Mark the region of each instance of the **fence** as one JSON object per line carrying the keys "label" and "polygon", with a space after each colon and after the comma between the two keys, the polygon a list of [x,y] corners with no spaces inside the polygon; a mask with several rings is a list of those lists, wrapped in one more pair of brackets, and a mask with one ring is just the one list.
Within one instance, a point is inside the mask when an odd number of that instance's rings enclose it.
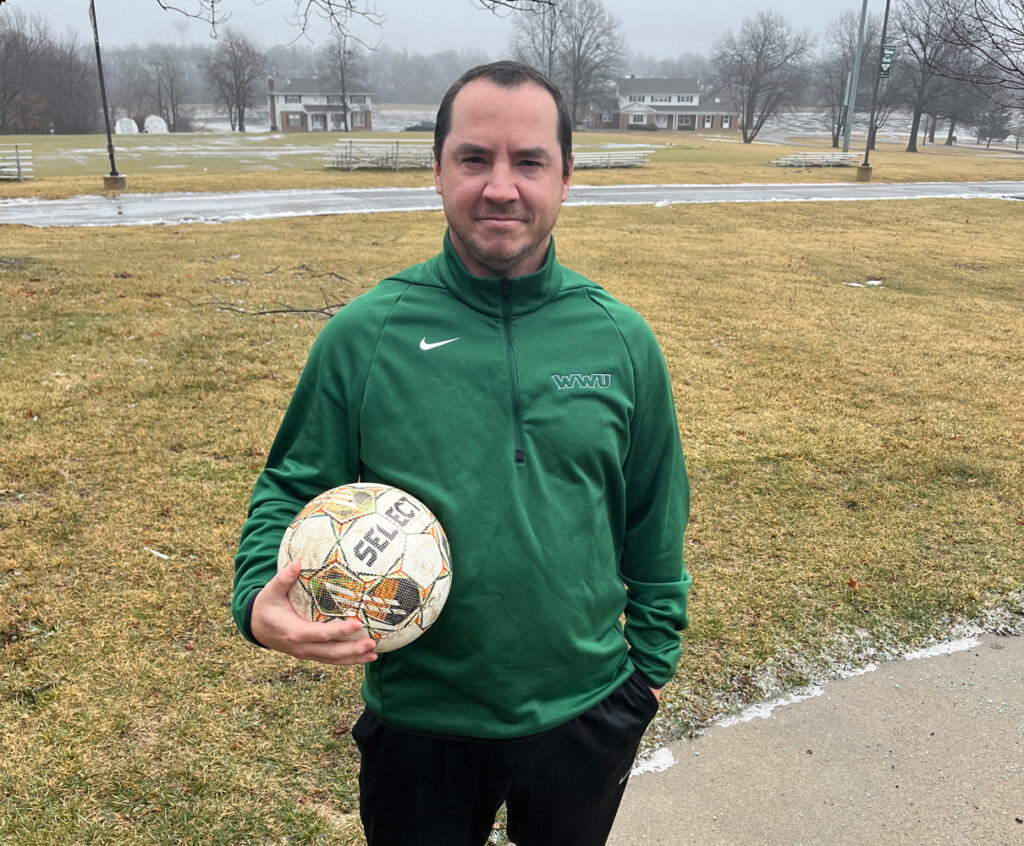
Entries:
{"label": "fence", "polygon": [[31,148],[27,145],[0,145],[0,179],[22,181],[33,178],[33,167],[31,157]]}

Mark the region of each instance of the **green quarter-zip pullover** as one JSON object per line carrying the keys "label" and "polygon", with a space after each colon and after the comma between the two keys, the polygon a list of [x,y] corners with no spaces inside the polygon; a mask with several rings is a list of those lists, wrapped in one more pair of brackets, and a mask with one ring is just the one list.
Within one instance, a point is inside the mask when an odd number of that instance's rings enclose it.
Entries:
{"label": "green quarter-zip pullover", "polygon": [[320,332],[255,489],[237,556],[232,614],[248,638],[252,598],[276,571],[277,550],[284,530],[304,503],[327,488],[354,481],[380,481],[410,492],[436,513],[451,543],[453,576],[449,599],[437,623],[418,640],[365,666],[363,694],[368,706],[383,719],[408,730],[500,739],[525,736],[560,725],[602,700],[637,668],[656,686],[672,677],[681,651],[678,631],[686,627],[689,580],[681,546],[689,508],[688,485],[666,365],[653,335],[640,316],[585,278],[556,262],[553,240],[544,266],[535,274],[506,280],[469,275],[446,235],[442,254],[383,281],[344,307]]}

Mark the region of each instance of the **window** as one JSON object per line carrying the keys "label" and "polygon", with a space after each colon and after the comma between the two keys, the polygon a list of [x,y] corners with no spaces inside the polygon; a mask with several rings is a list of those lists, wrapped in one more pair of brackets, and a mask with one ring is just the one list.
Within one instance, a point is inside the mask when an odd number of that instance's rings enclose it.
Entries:
{"label": "window", "polygon": [[696,101],[694,95],[677,95],[677,99],[676,102],[682,104],[688,104],[693,105]]}
{"label": "window", "polygon": [[366,127],[366,115],[362,112],[355,112],[350,115],[350,122],[353,127]]}
{"label": "window", "polygon": [[630,102],[638,102],[642,103],[645,102],[645,95],[638,95],[632,94],[628,96]]}
{"label": "window", "polygon": [[671,95],[651,95],[651,103],[671,103]]}
{"label": "window", "polygon": [[646,115],[642,114],[634,114],[630,116],[630,124],[638,125],[642,125],[647,123],[647,119]]}
{"label": "window", "polygon": [[338,95],[327,95],[327,105],[343,105],[344,100],[342,96]]}
{"label": "window", "polygon": [[301,103],[301,95],[289,94],[285,94],[285,103]]}
{"label": "window", "polygon": [[612,117],[611,113],[605,112],[600,113],[600,123],[609,123],[612,121]]}
{"label": "window", "polygon": [[713,115],[705,115],[703,121],[703,129],[713,129]]}
{"label": "window", "polygon": [[299,113],[290,113],[286,115],[286,126],[294,128],[301,128],[303,125],[303,115]]}
{"label": "window", "polygon": [[693,126],[693,115],[680,115],[678,119],[680,128]]}
{"label": "window", "polygon": [[355,95],[350,95],[349,99],[352,104],[366,104],[366,96],[361,94],[357,94]]}
{"label": "window", "polygon": [[731,116],[723,116],[721,119],[721,129],[731,129]]}

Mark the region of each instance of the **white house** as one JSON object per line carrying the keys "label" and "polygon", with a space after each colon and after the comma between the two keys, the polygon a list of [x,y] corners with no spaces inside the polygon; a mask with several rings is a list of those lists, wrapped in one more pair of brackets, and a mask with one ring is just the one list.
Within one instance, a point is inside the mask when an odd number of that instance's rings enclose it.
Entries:
{"label": "white house", "polygon": [[[292,79],[276,87],[273,77],[268,82],[270,130],[289,132],[344,131],[345,125],[346,98],[340,93],[337,82],[314,79]],[[350,131],[372,131],[372,94],[365,92],[349,92],[347,96],[348,125]]]}
{"label": "white house", "polygon": [[594,105],[591,114],[591,126],[595,129],[657,129],[703,131],[739,131],[739,119],[733,108],[716,96],[702,91],[698,79],[639,78],[631,77],[616,79],[614,91]]}

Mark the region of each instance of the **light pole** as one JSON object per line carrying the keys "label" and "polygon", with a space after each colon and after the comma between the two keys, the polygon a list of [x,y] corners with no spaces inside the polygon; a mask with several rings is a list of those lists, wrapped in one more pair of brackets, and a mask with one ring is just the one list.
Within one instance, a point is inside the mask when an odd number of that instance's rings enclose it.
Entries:
{"label": "light pole", "polygon": [[886,49],[885,45],[890,9],[890,0],[886,0],[880,43],[879,64],[878,72],[874,76],[872,99],[866,147],[864,160],[860,168],[864,170],[869,180],[871,171],[869,161],[871,148],[875,139],[875,120],[878,94],[881,76],[882,64]]}
{"label": "light pole", "polygon": [[89,1],[89,16],[94,34],[94,39],[101,95],[107,138],[107,146],[111,169],[110,175],[104,177],[104,188],[109,189],[125,189],[127,181],[125,176],[118,173],[116,168],[109,113],[107,102],[103,72],[99,39],[94,7],[94,0]]}
{"label": "light pole", "polygon": [[844,134],[844,142],[843,153],[849,152],[850,140],[855,107],[856,95],[859,82],[859,75],[863,44],[867,5],[868,0],[863,0],[858,36],[855,52],[854,63],[850,85],[850,92],[848,97],[847,110]]}

